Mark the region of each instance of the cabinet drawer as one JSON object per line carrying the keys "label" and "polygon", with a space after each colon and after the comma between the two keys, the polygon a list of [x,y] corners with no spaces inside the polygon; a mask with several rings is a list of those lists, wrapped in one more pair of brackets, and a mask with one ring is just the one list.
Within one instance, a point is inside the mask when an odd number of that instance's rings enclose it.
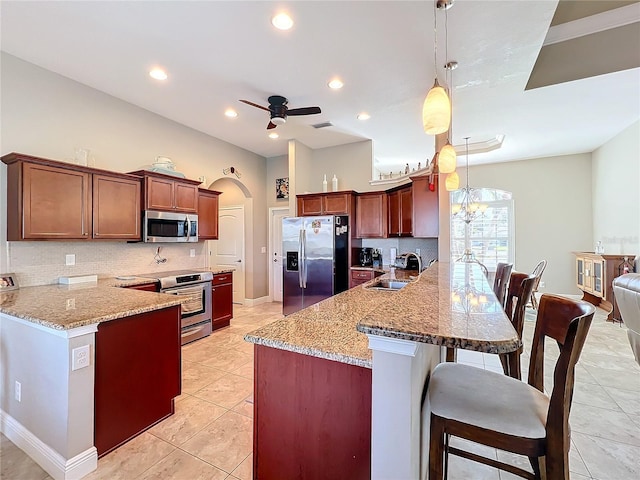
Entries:
{"label": "cabinet drawer", "polygon": [[352,280],[361,280],[366,281],[370,280],[374,278],[374,274],[373,270],[352,270],[351,272],[351,276]]}
{"label": "cabinet drawer", "polygon": [[232,282],[232,272],[228,272],[230,273],[221,274],[217,274],[213,276],[212,285],[218,285],[230,283]]}

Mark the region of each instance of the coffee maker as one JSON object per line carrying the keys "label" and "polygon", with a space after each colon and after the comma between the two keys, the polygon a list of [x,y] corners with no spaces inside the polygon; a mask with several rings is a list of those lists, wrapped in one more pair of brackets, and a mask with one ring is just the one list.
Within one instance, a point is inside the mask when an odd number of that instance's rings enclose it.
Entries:
{"label": "coffee maker", "polygon": [[360,265],[364,267],[368,267],[372,266],[373,262],[373,249],[371,248],[361,248],[359,257],[360,263]]}

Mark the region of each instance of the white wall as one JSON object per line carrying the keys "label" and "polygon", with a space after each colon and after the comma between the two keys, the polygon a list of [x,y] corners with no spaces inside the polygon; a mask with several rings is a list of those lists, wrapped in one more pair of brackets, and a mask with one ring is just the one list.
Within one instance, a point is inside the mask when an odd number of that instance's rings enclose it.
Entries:
{"label": "white wall", "polygon": [[593,219],[593,241],[601,241],[606,253],[615,254],[630,254],[632,258],[640,254],[640,121],[633,124],[592,153],[593,195],[592,199]]}
{"label": "white wall", "polygon": [[[592,179],[590,154],[579,154],[514,162],[475,166],[470,168],[469,178],[471,187],[496,188],[512,192],[515,206],[515,239],[516,251],[514,269],[521,271],[531,271],[539,260],[546,259],[548,263],[543,279],[546,286],[539,291],[569,294],[580,294],[575,284],[575,259],[571,252],[592,250]],[[464,171],[459,173],[463,177]]]}
{"label": "white wall", "polygon": [[[134,171],[150,165],[158,154],[172,158],[178,170],[190,178],[207,177],[207,184],[225,176],[221,170],[232,165],[242,173],[241,179],[261,209],[253,218],[254,251],[249,252],[256,263],[250,269],[254,276],[251,289],[247,290],[248,299],[267,295],[268,285],[266,260],[258,249],[267,244],[267,228],[265,198],[266,159],[228,143],[194,130],[2,52],[0,130],[2,134],[2,154],[14,151],[57,160],[72,161],[75,147],[89,148],[96,167],[121,172]],[[6,165],[0,164],[0,179],[5,189]],[[0,228],[4,235],[6,229],[6,217],[3,213]],[[132,247],[123,242],[116,245],[124,252]],[[5,258],[3,251],[6,247],[1,239],[0,258]],[[202,268],[206,265],[204,254],[199,259]],[[5,193],[0,207],[4,211]],[[9,264],[2,268],[11,270],[13,265]]]}
{"label": "white wall", "polygon": [[326,173],[328,184],[328,191],[332,190],[331,181],[335,173],[338,179],[338,190],[354,190],[360,192],[377,190],[381,188],[372,188],[369,184],[371,177],[371,168],[373,153],[373,144],[371,140],[313,150],[313,159],[307,171],[308,182],[307,190],[311,192],[321,192],[323,178]]}

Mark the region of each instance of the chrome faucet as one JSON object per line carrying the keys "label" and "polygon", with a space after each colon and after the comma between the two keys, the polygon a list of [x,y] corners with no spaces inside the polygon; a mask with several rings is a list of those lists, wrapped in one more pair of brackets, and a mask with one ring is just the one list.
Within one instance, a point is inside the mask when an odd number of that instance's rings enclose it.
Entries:
{"label": "chrome faucet", "polygon": [[413,252],[410,252],[406,254],[408,256],[406,257],[413,256],[417,259],[418,263],[418,272],[421,273],[422,271],[422,262],[421,257],[417,254]]}

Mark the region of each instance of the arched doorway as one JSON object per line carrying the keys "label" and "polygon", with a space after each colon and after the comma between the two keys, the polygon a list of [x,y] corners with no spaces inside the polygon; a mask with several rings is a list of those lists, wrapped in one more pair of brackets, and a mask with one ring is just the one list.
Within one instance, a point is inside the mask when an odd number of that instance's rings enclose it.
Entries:
{"label": "arched doorway", "polygon": [[208,188],[222,192],[219,198],[219,231],[218,240],[207,241],[208,258],[210,267],[234,268],[233,295],[233,302],[239,304],[245,304],[248,283],[247,272],[247,266],[252,263],[251,246],[247,245],[248,235],[247,225],[251,226],[252,204],[252,197],[246,186],[237,180],[229,178],[222,178],[213,182]]}

